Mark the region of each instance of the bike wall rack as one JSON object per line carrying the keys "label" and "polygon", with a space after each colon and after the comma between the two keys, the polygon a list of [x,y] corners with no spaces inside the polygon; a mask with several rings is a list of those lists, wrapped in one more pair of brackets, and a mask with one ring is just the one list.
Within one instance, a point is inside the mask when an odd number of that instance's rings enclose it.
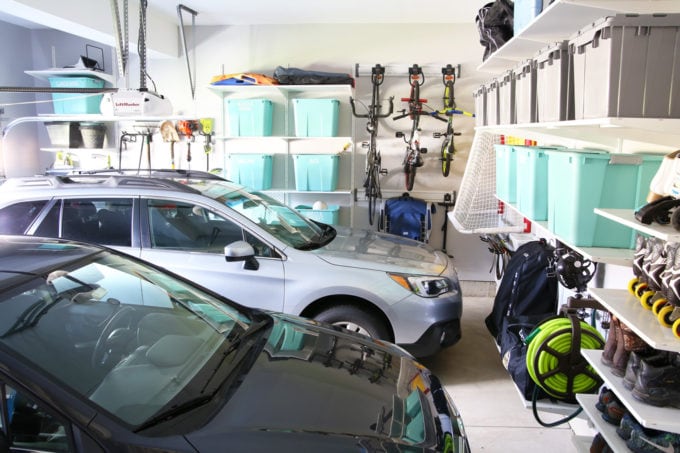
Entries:
{"label": "bike wall rack", "polygon": [[[401,77],[409,75],[409,69],[413,64],[388,64],[383,66],[385,69],[385,77],[391,77],[396,76]],[[447,62],[440,64],[435,64],[419,65],[426,76],[441,76],[442,68],[447,66]],[[355,77],[367,76],[371,76],[371,70],[376,64],[369,64],[355,63],[355,69],[354,73]],[[451,65],[455,67],[456,79],[461,77],[461,64]]]}

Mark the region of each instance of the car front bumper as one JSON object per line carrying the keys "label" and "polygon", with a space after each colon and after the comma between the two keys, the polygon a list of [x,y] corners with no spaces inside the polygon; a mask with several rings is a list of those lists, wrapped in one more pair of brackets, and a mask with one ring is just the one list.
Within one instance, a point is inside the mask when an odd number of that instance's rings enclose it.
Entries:
{"label": "car front bumper", "polygon": [[398,344],[414,356],[420,358],[427,357],[435,354],[443,348],[453,345],[461,339],[461,327],[460,318],[430,326],[416,342],[408,344]]}

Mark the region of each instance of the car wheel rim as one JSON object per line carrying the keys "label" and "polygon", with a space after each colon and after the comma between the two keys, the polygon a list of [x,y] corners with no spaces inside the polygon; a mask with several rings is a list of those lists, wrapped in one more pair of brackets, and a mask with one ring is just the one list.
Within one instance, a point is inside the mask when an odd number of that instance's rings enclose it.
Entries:
{"label": "car wheel rim", "polygon": [[342,327],[353,332],[358,333],[365,335],[370,336],[370,335],[366,329],[365,329],[359,325],[351,322],[338,322],[333,324],[333,325]]}

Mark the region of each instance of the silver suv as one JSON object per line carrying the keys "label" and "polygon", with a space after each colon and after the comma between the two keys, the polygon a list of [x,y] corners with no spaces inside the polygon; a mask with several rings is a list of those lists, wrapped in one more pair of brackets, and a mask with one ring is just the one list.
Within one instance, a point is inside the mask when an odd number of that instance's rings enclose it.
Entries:
{"label": "silver suv", "polygon": [[341,228],[315,222],[263,193],[250,191],[246,188],[205,172],[186,172],[155,172],[148,175],[100,174],[31,177],[10,179],[0,186],[0,233],[66,238],[106,245],[161,266],[244,305],[311,318],[399,344],[417,357],[428,356],[459,341],[462,297],[455,267],[447,255],[419,242],[373,231]]}

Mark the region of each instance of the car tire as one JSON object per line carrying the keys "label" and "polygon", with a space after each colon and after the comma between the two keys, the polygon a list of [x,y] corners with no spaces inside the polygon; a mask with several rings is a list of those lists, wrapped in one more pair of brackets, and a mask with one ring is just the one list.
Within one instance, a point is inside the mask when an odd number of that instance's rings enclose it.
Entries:
{"label": "car tire", "polygon": [[323,311],[314,317],[315,320],[346,328],[351,331],[364,334],[373,338],[391,341],[389,331],[383,322],[371,313],[351,305],[338,305]]}

